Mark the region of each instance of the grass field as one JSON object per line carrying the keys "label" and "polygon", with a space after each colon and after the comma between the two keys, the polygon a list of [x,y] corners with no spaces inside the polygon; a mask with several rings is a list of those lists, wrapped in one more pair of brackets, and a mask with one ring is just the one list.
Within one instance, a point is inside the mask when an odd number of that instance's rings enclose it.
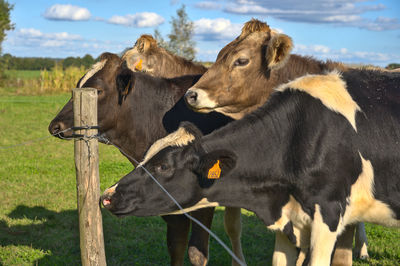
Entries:
{"label": "grass field", "polygon": [[[0,211],[0,265],[80,265],[80,259],[75,174],[73,158],[73,141],[60,140],[53,137],[45,138],[37,142],[5,149],[6,146],[49,136],[46,126],[69,98],[69,94],[33,96],[16,96],[10,93],[5,96],[0,96],[0,184],[3,205]],[[103,210],[104,235],[108,265],[169,265],[165,238],[166,226],[160,217],[142,218],[131,217],[120,219]],[[248,265],[270,265],[274,237],[253,214],[244,211],[243,220],[243,246]],[[369,252],[372,257],[369,262],[356,261],[354,265],[400,265],[400,231],[396,229],[389,229],[378,226],[367,225],[367,232],[370,243]],[[132,169],[130,163],[113,147],[100,144],[100,174],[102,191]],[[211,240],[209,265],[230,265],[230,257],[215,241]],[[227,243],[228,241],[223,229],[222,210],[218,209],[211,229]],[[1,89],[0,91],[12,91],[12,89]],[[185,265],[190,265],[186,259]]]}

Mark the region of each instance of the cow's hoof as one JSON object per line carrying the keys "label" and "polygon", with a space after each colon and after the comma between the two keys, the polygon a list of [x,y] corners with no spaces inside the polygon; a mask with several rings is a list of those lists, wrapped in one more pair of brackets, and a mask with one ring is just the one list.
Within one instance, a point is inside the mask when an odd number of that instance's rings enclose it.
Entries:
{"label": "cow's hoof", "polygon": [[356,252],[355,250],[354,254],[355,258],[360,259],[365,261],[369,259],[369,256],[367,252],[366,254],[363,252]]}
{"label": "cow's hoof", "polygon": [[192,246],[193,247],[189,247],[188,251],[189,257],[189,259],[192,265],[199,266],[204,266],[206,265],[208,260],[197,248]]}

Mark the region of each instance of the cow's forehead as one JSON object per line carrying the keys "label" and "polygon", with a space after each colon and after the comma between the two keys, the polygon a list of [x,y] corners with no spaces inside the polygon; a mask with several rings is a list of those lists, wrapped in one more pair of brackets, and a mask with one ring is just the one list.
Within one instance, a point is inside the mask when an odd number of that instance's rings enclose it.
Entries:
{"label": "cow's forehead", "polygon": [[193,141],[194,139],[195,141],[195,136],[184,128],[185,127],[180,127],[179,129],[174,132],[161,139],[158,140],[154,143],[152,145],[148,150],[145,156],[143,161],[140,164],[140,166],[144,165],[147,162],[158,153],[162,150],[166,148],[166,147],[173,146],[181,147],[187,145]]}
{"label": "cow's forehead", "polygon": [[107,61],[107,59],[104,59],[94,64],[90,70],[86,73],[79,83],[78,87],[80,88],[93,76],[99,71],[104,68],[105,65]]}
{"label": "cow's forehead", "polygon": [[235,55],[239,52],[243,50],[251,50],[260,48],[264,44],[270,39],[270,34],[266,32],[255,32],[250,34],[249,34],[245,37],[242,39],[237,39],[233,41],[223,48],[218,56],[217,61],[225,61],[231,59],[231,57]]}

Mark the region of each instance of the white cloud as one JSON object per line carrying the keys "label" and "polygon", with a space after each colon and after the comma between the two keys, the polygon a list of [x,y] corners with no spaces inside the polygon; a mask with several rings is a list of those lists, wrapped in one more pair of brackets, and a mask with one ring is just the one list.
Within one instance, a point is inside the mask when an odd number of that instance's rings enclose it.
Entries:
{"label": "white cloud", "polygon": [[69,56],[82,56],[89,53],[95,57],[106,51],[115,53],[119,53],[127,47],[132,45],[131,41],[106,41],[94,39],[85,39],[78,35],[71,34],[66,32],[47,33],[33,28],[27,28],[23,29],[18,29],[8,34],[8,38],[3,42],[4,53],[10,53],[16,56],[50,57],[63,58]]}
{"label": "white cloud", "polygon": [[207,41],[214,40],[212,41],[219,40],[231,40],[235,38],[240,34],[242,25],[240,24],[231,23],[231,21],[223,18],[211,19],[202,18],[194,22],[194,29],[195,35],[199,37],[203,40],[209,40]]}
{"label": "white cloud", "polygon": [[81,40],[82,38],[80,35],[70,34],[66,32],[52,33],[43,33],[39,30],[32,28],[22,28],[17,31],[17,36],[22,37],[20,38],[25,38],[28,40],[36,39],[39,40],[46,40],[71,41]]}
{"label": "white cloud", "polygon": [[124,16],[120,16],[116,15],[111,17],[107,22],[113,24],[122,25],[130,27],[135,27],[139,28],[148,27],[154,27],[164,23],[165,19],[159,15],[155,13],[151,12],[141,12],[143,13],[129,14]]}
{"label": "white cloud", "polygon": [[69,5],[57,4],[48,8],[43,15],[46,19],[55,20],[61,20],[76,21],[89,20],[91,16],[91,14],[89,10],[85,8],[77,6]]}
{"label": "white cloud", "polygon": [[356,64],[362,63],[363,64],[369,64],[381,66],[385,66],[392,61],[396,61],[400,60],[400,56],[396,55],[375,52],[357,51],[349,51],[347,48],[333,49],[323,45],[310,45],[296,44],[294,48],[293,53],[307,56],[311,56],[321,60],[332,60],[341,62],[345,63]]}
{"label": "white cloud", "polygon": [[203,2],[199,2],[195,4],[195,7],[201,9],[211,10],[216,9],[220,9],[222,7],[221,4],[213,2],[205,1]]}
{"label": "white cloud", "polygon": [[382,4],[374,4],[366,3],[360,4],[360,2],[370,2],[367,0],[308,0],[307,2],[295,0],[282,0],[278,1],[274,0],[225,0],[225,4],[224,11],[230,13],[252,15],[270,16],[276,18],[287,21],[313,23],[332,24],[338,26],[345,26],[356,27],[373,31],[378,31],[400,29],[400,23],[398,19],[394,18],[380,17],[372,19],[361,16],[367,12],[374,11],[380,11],[387,8]]}

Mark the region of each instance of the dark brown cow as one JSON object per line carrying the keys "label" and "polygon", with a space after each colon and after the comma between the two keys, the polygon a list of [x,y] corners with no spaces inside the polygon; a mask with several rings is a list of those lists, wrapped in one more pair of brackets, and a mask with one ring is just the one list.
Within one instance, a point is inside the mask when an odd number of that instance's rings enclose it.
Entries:
{"label": "dark brown cow", "polygon": [[[241,35],[226,46],[219,53],[216,61],[192,88],[186,93],[185,98],[190,107],[196,111],[206,113],[212,111],[216,111],[236,119],[240,119],[245,115],[253,111],[266,102],[276,87],[307,74],[322,74],[333,70],[346,71],[346,67],[339,63],[318,61],[313,58],[290,54],[293,44],[289,36],[271,31],[268,25],[260,21],[253,19],[244,25]],[[338,247],[333,264],[351,265],[352,261],[351,250],[353,239],[345,234],[338,240]],[[355,248],[362,258],[367,258],[365,229],[361,223],[360,230],[363,241],[355,241],[363,244]],[[278,254],[286,252],[287,246],[281,244],[284,237],[278,234],[275,249],[283,252],[274,252],[274,265],[280,260]],[[348,234],[354,234],[352,227]]]}
{"label": "dark brown cow", "polygon": [[134,71],[142,71],[154,76],[167,78],[171,78],[184,75],[202,74],[207,70],[204,66],[175,55],[169,52],[163,48],[158,46],[156,40],[150,35],[142,35],[137,41],[133,48],[125,52],[122,58],[126,63],[128,68]]}
{"label": "dark brown cow", "polygon": [[[103,138],[122,148],[128,155],[133,157],[137,160],[141,160],[148,147],[156,140],[175,130],[181,121],[192,121],[208,133],[231,120],[216,113],[205,116],[194,112],[187,108],[182,98],[187,89],[197,81],[199,76],[187,76],[171,79],[156,78],[142,73],[135,73],[121,65],[122,61],[119,57],[113,54],[105,53],[87,74],[78,82],[77,87],[92,87],[98,89],[99,93],[98,104],[98,118],[99,132]],[[189,220],[183,216],[169,216],[164,218],[168,225],[167,235],[168,247],[171,257],[171,265],[182,265],[184,256],[188,243],[188,236],[190,225]],[[189,257],[194,265],[203,265],[207,262],[208,250],[208,234],[197,225],[193,225],[191,238],[189,244]],[[49,132],[63,138],[72,138],[72,131],[62,132],[73,126],[72,100],[71,99],[49,125]],[[207,209],[193,214],[207,226],[211,225],[214,209]]]}

